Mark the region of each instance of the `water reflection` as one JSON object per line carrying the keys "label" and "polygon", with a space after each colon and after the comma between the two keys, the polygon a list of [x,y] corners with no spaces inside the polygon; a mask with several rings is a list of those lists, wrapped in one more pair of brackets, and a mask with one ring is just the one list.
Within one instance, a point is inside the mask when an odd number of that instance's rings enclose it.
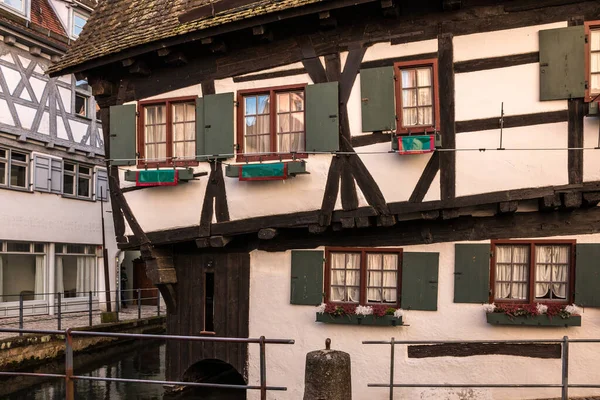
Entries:
{"label": "water reflection", "polygon": [[[75,374],[80,375],[98,377],[164,380],[165,376],[166,345],[157,343],[137,349],[133,352],[125,353],[118,359],[106,360],[87,369],[76,369]],[[76,381],[75,391],[77,399],[96,400],[162,400],[164,392],[163,386],[158,385],[96,381]],[[25,399],[40,400],[65,399],[65,386],[63,380],[54,380],[8,396],[8,400],[21,400]]]}

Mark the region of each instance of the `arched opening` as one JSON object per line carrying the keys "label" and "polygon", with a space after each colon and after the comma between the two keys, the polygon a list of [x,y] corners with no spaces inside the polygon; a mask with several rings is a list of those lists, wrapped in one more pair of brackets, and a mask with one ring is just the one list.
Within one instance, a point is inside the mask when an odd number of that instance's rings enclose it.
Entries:
{"label": "arched opening", "polygon": [[[186,382],[216,383],[220,384],[247,385],[241,374],[231,365],[223,361],[216,359],[205,359],[190,366],[183,375],[182,380]],[[169,397],[169,399],[191,399],[214,400],[246,400],[246,390],[232,389],[187,387],[174,397]]]}

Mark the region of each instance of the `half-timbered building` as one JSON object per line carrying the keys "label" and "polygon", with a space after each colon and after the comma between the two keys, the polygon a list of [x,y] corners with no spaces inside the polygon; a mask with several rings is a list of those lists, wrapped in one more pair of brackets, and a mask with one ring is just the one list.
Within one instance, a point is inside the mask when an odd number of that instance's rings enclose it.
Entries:
{"label": "half-timbered building", "polygon": [[[62,312],[88,308],[89,292],[93,292],[94,307],[98,307],[99,299],[97,291],[104,289],[101,209],[110,210],[108,199],[108,181],[104,158],[102,130],[90,84],[70,73],[51,78],[45,74],[51,62],[58,60],[77,37],[95,5],[96,1],[28,0],[0,0],[0,316],[19,315],[19,301],[23,301],[25,315],[55,313],[60,292]],[[107,213],[106,233],[111,261],[116,253],[112,217]],[[114,280],[114,262],[110,261],[112,275]]]}
{"label": "half-timbered building", "polygon": [[[159,287],[168,307],[168,330],[171,334],[294,338],[296,345],[267,351],[269,384],[288,386],[288,391],[269,395],[278,399],[302,399],[305,354],[332,338],[334,348],[349,352],[352,358],[352,389],[355,399],[388,398],[387,391],[366,385],[389,381],[388,349],[362,345],[362,340],[432,340],[582,338],[599,336],[600,174],[598,103],[600,92],[600,7],[595,0],[432,0],[424,1],[316,0],[204,1],[188,0],[132,2],[122,0],[101,2],[77,41],[50,70],[51,77],[75,73],[86,77],[100,106],[105,152],[110,164],[109,179],[116,235],[121,250],[141,250],[148,277]],[[453,346],[412,347],[396,356],[396,383],[560,383],[560,348],[554,345]],[[258,348],[237,345],[168,343],[168,379],[210,379],[210,371],[222,375],[224,362],[249,385],[259,382]],[[497,399],[554,397],[556,389],[498,388],[399,388],[399,398]],[[570,379],[579,383],[597,383],[598,345],[580,344],[571,348]],[[571,389],[571,395],[598,393],[593,389]]]}

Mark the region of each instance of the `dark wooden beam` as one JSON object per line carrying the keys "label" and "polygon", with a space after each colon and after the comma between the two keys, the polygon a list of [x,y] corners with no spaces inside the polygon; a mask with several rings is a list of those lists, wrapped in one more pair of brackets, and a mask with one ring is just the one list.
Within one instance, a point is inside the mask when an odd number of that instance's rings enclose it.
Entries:
{"label": "dark wooden beam", "polygon": [[331,224],[331,218],[338,196],[340,184],[342,165],[342,161],[340,156],[334,156],[331,163],[328,174],[320,212],[319,223],[320,226],[327,226]]}
{"label": "dark wooden beam", "polygon": [[211,247],[215,247],[219,248],[220,247],[224,247],[232,240],[231,237],[219,236],[210,236],[209,240]]}
{"label": "dark wooden beam", "polygon": [[272,239],[278,235],[278,230],[274,228],[263,228],[258,231],[258,238],[262,240],[268,240]]}
{"label": "dark wooden beam", "polygon": [[460,9],[462,5],[462,0],[443,0],[443,10],[447,11],[451,11]]}
{"label": "dark wooden beam", "polygon": [[434,152],[430,158],[409,199],[409,202],[421,202],[429,190],[432,183],[439,170],[440,162],[439,156],[440,152]]}
{"label": "dark wooden beam", "polygon": [[[456,149],[455,114],[455,92],[453,54],[453,34],[443,34],[438,37],[438,45],[439,91],[440,117],[440,125],[442,137],[443,149]],[[442,200],[448,200],[455,197],[456,185],[456,153],[452,151],[441,152],[439,158],[440,164],[440,195]]]}
{"label": "dark wooden beam", "polygon": [[105,80],[95,80],[91,83],[92,89],[92,94],[96,97],[107,97],[113,95],[115,89],[113,83]]}
{"label": "dark wooden beam", "polygon": [[188,59],[187,58],[183,53],[178,51],[179,52],[174,52],[165,57],[165,63],[170,65],[171,66],[178,66],[184,65],[188,63]]}
{"label": "dark wooden beam", "polygon": [[[559,111],[545,112],[530,114],[508,116],[504,116],[504,128],[510,128],[527,126],[563,122],[567,122],[569,114],[567,110],[561,110]],[[497,129],[500,128],[500,117],[493,117],[491,118],[479,119],[475,120],[459,121],[456,122],[456,133],[472,132]]]}
{"label": "dark wooden beam", "polygon": [[504,56],[456,62],[454,66],[455,73],[465,73],[493,69],[510,67],[519,65],[530,64],[539,62],[539,52],[526,53]]}
{"label": "dark wooden beam", "polygon": [[500,202],[498,205],[498,213],[503,214],[514,213],[517,211],[518,207],[518,201],[509,201],[507,202]]}
{"label": "dark wooden beam", "polygon": [[172,50],[168,47],[166,47],[157,50],[157,55],[160,57],[164,57],[170,54]]}
{"label": "dark wooden beam", "polygon": [[391,143],[391,136],[389,133],[375,132],[374,133],[357,136],[351,136],[351,143],[353,148],[360,147],[380,143],[384,143],[386,142]]}
{"label": "dark wooden beam", "polygon": [[122,61],[121,63],[123,67],[127,67],[131,66],[135,63],[135,59],[133,58],[127,58],[123,60]]}
{"label": "dark wooden beam", "polygon": [[580,192],[573,192],[571,193],[563,193],[562,196],[562,200],[563,206],[567,209],[573,209],[581,207],[582,203],[582,193]]}
{"label": "dark wooden beam", "polygon": [[214,200],[216,189],[216,161],[211,163],[211,170],[208,181],[203,200],[200,222],[199,223],[198,237],[207,237],[211,235],[211,227],[214,208]]}
{"label": "dark wooden beam", "polygon": [[142,61],[137,61],[129,68],[129,72],[132,74],[137,75],[147,76],[151,74],[151,71],[149,67]]}
{"label": "dark wooden beam", "polygon": [[584,116],[584,103],[583,99],[570,99],[568,107],[568,148],[580,148],[577,150],[568,150],[568,175],[570,184],[574,184],[583,182],[583,136],[584,126],[583,122]]}
{"label": "dark wooden beam", "polygon": [[540,211],[553,211],[558,209],[561,205],[561,199],[559,193],[554,193],[549,195],[541,197],[538,202],[538,207]]}
{"label": "dark wooden beam", "polygon": [[590,192],[586,193],[583,193],[583,204],[588,207],[593,207],[597,206],[600,202],[600,192]]}
{"label": "dark wooden beam", "polygon": [[263,25],[259,25],[252,28],[252,34],[255,36],[265,35],[266,29]]}
{"label": "dark wooden beam", "polygon": [[514,343],[504,344],[494,343],[445,343],[447,344],[429,345],[414,345],[408,346],[408,358],[454,357],[466,357],[486,355],[503,355],[547,359],[561,359],[561,346],[558,344],[540,344],[524,343],[520,344]]}
{"label": "dark wooden beam", "polygon": [[437,58],[439,53],[433,52],[431,53],[425,53],[407,56],[394,57],[368,61],[361,62],[361,69],[374,68],[389,66],[393,66],[395,62],[415,61],[419,60]]}
{"label": "dark wooden beam", "polygon": [[504,10],[507,12],[521,12],[526,11],[537,10],[548,7],[557,6],[580,3],[587,0],[524,0],[520,1],[514,1],[504,6]]}

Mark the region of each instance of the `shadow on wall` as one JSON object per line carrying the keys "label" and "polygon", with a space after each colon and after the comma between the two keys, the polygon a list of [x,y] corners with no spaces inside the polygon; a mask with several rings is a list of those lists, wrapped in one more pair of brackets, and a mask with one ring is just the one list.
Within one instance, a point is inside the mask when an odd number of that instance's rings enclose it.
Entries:
{"label": "shadow on wall", "polygon": [[[188,382],[216,383],[221,384],[246,385],[244,378],[234,367],[227,363],[217,359],[206,359],[192,365],[184,374],[183,381]],[[246,400],[246,390],[213,388],[190,388],[176,387],[164,396],[165,400],[193,399],[212,400]]]}

